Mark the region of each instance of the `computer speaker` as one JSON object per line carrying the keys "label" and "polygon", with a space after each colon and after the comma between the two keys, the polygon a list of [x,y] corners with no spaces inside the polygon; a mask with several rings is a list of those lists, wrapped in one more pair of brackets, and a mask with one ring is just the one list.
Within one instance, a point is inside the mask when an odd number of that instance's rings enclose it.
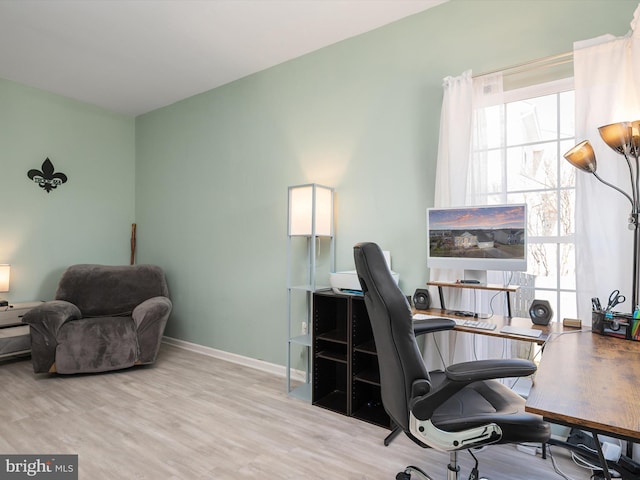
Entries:
{"label": "computer speaker", "polygon": [[413,296],[413,303],[415,308],[419,310],[426,310],[430,308],[431,304],[430,292],[426,289],[416,289],[416,290]]}
{"label": "computer speaker", "polygon": [[553,312],[550,303],[546,300],[542,300],[534,299],[529,309],[529,314],[531,319],[534,324],[539,325],[548,325],[550,321],[553,316]]}

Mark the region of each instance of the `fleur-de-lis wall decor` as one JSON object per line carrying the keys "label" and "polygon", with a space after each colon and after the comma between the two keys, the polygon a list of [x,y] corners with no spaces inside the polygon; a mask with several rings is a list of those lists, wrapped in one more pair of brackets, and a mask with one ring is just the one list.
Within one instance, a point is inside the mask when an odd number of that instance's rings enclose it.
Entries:
{"label": "fleur-de-lis wall decor", "polygon": [[41,170],[33,169],[29,170],[27,174],[28,178],[32,180],[36,183],[48,193],[53,189],[57,188],[60,185],[67,182],[67,177],[64,173],[58,172],[54,172],[54,167],[48,156],[41,166]]}

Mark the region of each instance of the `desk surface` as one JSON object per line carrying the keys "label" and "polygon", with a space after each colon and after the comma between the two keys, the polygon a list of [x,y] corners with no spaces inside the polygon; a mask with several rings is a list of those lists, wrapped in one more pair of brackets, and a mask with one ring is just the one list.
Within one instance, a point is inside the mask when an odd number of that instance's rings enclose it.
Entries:
{"label": "desk surface", "polygon": [[[541,345],[545,343],[550,335],[569,331],[576,331],[577,329],[568,327],[564,327],[561,323],[553,322],[546,326],[533,324],[530,318],[516,317],[510,317],[494,315],[487,319],[482,318],[464,317],[453,315],[444,310],[439,309],[419,310],[414,309],[413,313],[425,314],[435,316],[440,316],[444,318],[461,319],[467,319],[493,323],[497,325],[495,330],[484,330],[470,327],[456,326],[454,330],[477,334],[533,342]],[[517,336],[512,334],[500,332],[501,328],[506,325],[542,330],[540,337],[531,337]]]}
{"label": "desk surface", "polygon": [[593,431],[636,441],[640,440],[640,409],[638,404],[640,397],[640,342],[636,342],[593,334],[589,331],[567,334],[554,337],[547,343],[524,410],[544,416],[549,421],[571,426],[578,426]]}

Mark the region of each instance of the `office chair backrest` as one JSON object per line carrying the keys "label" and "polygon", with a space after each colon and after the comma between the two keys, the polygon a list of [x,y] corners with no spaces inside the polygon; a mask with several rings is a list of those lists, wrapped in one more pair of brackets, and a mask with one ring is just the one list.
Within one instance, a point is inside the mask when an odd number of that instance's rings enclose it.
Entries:
{"label": "office chair backrest", "polygon": [[379,246],[374,243],[359,243],[354,248],[354,258],[358,276],[364,295],[365,303],[372,327],[379,363],[382,402],[385,409],[395,423],[408,433],[409,428],[409,403],[413,381],[420,379],[424,380],[422,387],[428,386],[429,376],[416,342],[413,327],[412,313],[406,297],[399,288],[393,278]]}

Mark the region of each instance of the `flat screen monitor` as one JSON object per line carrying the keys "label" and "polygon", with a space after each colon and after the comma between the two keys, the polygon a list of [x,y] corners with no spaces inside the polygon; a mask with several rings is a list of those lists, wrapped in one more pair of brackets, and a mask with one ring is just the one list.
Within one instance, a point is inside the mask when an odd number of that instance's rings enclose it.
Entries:
{"label": "flat screen monitor", "polygon": [[427,213],[427,231],[428,239],[427,266],[431,268],[454,269],[465,270],[465,280],[476,280],[486,283],[486,271],[527,271],[527,211],[525,203],[505,205],[476,206],[443,208],[428,208]]}

